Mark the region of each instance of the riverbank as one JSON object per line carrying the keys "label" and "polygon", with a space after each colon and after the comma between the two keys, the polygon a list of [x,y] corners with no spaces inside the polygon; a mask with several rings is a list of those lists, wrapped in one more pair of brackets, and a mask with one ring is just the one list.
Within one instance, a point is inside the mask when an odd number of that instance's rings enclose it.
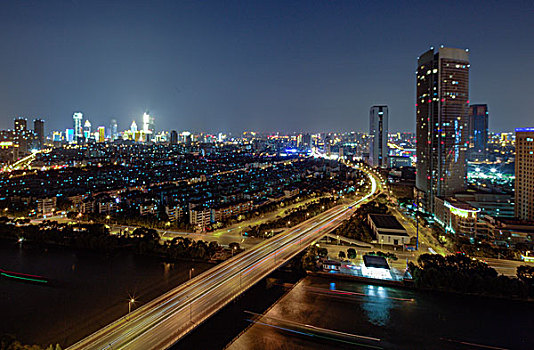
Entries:
{"label": "riverbank", "polygon": [[23,343],[42,344],[58,343],[65,347],[117,319],[126,315],[128,311],[128,301],[131,297],[135,298],[134,308],[138,307],[186,281],[191,277],[210,269],[212,264],[201,262],[180,261],[172,263],[156,257],[142,256],[122,251],[109,256],[88,251],[62,247],[44,247],[14,243],[3,240],[0,243],[0,265],[2,269],[43,276],[55,282],[50,286],[46,286],[3,280],[0,290],[0,309],[3,315],[0,319],[0,333],[12,334]]}
{"label": "riverbank", "polygon": [[[370,345],[385,349],[434,349],[483,348],[522,349],[531,348],[534,343],[534,321],[530,316],[534,310],[534,305],[529,303],[496,299],[476,298],[450,294],[442,295],[388,286],[381,286],[323,277],[308,276],[300,282],[264,314],[268,318],[261,318],[228,346],[228,350],[271,350],[283,348],[314,350],[329,348],[348,349],[365,349]],[[341,332],[355,339],[366,339],[371,343],[351,344],[341,342],[332,336]],[[321,338],[307,331],[299,333],[296,326],[307,326],[319,330],[319,335],[329,334],[330,338]]]}

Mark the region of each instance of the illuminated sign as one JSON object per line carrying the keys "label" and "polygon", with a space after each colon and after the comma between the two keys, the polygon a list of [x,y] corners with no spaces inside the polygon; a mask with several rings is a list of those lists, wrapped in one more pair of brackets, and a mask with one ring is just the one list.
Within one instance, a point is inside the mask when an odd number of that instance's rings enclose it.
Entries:
{"label": "illuminated sign", "polygon": [[0,143],[0,147],[5,148],[13,146],[13,142],[11,141],[3,141],[1,142]]}
{"label": "illuminated sign", "polygon": [[444,202],[445,207],[449,208],[451,213],[454,215],[466,218],[470,217],[470,214],[480,212],[480,209],[471,209],[473,210],[468,209],[458,208],[454,206],[448,202]]}
{"label": "illuminated sign", "polygon": [[534,132],[534,128],[530,127],[532,128],[516,128],[515,131],[518,132]]}

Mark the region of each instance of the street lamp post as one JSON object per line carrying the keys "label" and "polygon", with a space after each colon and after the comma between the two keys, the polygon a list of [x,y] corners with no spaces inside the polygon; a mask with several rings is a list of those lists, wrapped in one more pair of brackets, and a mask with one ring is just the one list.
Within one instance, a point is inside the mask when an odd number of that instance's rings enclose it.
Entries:
{"label": "street lamp post", "polygon": [[135,299],[133,298],[131,298],[128,303],[128,319],[129,317],[131,312],[131,308],[134,303],[135,303]]}
{"label": "street lamp post", "polygon": [[194,273],[194,268],[191,268],[189,271],[189,280],[191,280],[192,276],[193,271]]}

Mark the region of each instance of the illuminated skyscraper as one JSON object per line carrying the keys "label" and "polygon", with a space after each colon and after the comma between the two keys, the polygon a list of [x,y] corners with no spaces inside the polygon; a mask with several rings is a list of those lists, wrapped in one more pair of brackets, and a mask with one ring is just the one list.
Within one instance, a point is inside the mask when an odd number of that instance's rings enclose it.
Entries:
{"label": "illuminated skyscraper", "polygon": [[105,127],[103,126],[99,126],[98,129],[98,142],[104,142],[105,140]]}
{"label": "illuminated skyscraper", "polygon": [[28,146],[29,134],[27,128],[27,119],[19,117],[14,120],[14,129],[13,138],[14,144],[18,145],[18,155],[22,155],[26,154],[28,150]]}
{"label": "illuminated skyscraper", "polygon": [[130,129],[133,134],[135,134],[138,130],[137,124],[136,124],[135,120],[133,121],[132,122]]}
{"label": "illuminated skyscraper", "polygon": [[17,133],[22,134],[27,131],[27,120],[24,118],[21,117],[14,119],[14,132]]}
{"label": "illuminated skyscraper", "polygon": [[443,47],[435,52],[433,48],[421,55],[418,60],[416,87],[417,164],[416,185],[423,209],[429,212],[434,212],[434,197],[446,197],[465,189],[466,185],[467,166],[466,157],[468,137],[469,72],[469,56],[467,50]]}
{"label": "illuminated skyscraper", "polygon": [[388,164],[388,107],[384,105],[372,106],[370,110],[370,130],[369,134],[370,138],[370,142],[369,159],[372,166],[377,167],[385,168]]}
{"label": "illuminated skyscraper", "polygon": [[79,142],[81,142],[84,136],[83,135],[82,121],[83,119],[83,113],[79,112],[75,112],[74,114],[73,112],[74,132],[74,141]]}
{"label": "illuminated skyscraper", "polygon": [[91,138],[92,126],[91,122],[87,119],[86,120],[84,124],[83,132],[84,138],[86,142]]}
{"label": "illuminated skyscraper", "polygon": [[111,141],[117,140],[119,135],[118,132],[118,127],[117,120],[115,119],[111,119],[110,126],[110,137]]}
{"label": "illuminated skyscraper", "polygon": [[143,115],[143,132],[146,134],[153,134],[155,130],[154,123],[154,117],[150,116],[148,112],[145,112]]}
{"label": "illuminated skyscraper", "polygon": [[74,142],[74,129],[66,129],[65,134],[65,138],[66,142],[70,143]]}
{"label": "illuminated skyscraper", "polygon": [[488,140],[488,108],[486,104],[478,104],[469,106],[469,154],[472,159],[483,157],[485,157]]}
{"label": "illuminated skyscraper", "polygon": [[525,220],[534,221],[534,139],[534,128],[517,128],[516,132],[515,147],[516,151],[515,162],[515,214],[518,219]]}

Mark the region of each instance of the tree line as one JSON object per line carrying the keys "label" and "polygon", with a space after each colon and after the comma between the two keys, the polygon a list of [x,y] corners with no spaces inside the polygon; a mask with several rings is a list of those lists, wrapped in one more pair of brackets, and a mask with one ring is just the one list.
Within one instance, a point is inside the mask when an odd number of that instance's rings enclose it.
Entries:
{"label": "tree line", "polygon": [[517,278],[499,275],[497,271],[483,262],[463,254],[457,254],[445,256],[434,254],[423,254],[418,257],[417,264],[410,262],[408,268],[414,279],[415,286],[419,288],[443,291],[482,295],[505,297],[525,298],[534,297],[534,267],[528,266],[520,266],[517,270]]}
{"label": "tree line", "polygon": [[199,240],[193,240],[186,237],[178,237],[171,240],[162,242],[158,233],[155,229],[141,227],[136,229],[130,234],[111,234],[105,224],[88,224],[84,223],[70,224],[60,224],[54,221],[45,221],[37,225],[17,226],[0,219],[0,238],[15,240],[22,239],[39,245],[57,245],[90,250],[110,254],[117,250],[128,250],[137,254],[159,256],[168,259],[191,259],[208,260],[221,248],[218,243]]}

